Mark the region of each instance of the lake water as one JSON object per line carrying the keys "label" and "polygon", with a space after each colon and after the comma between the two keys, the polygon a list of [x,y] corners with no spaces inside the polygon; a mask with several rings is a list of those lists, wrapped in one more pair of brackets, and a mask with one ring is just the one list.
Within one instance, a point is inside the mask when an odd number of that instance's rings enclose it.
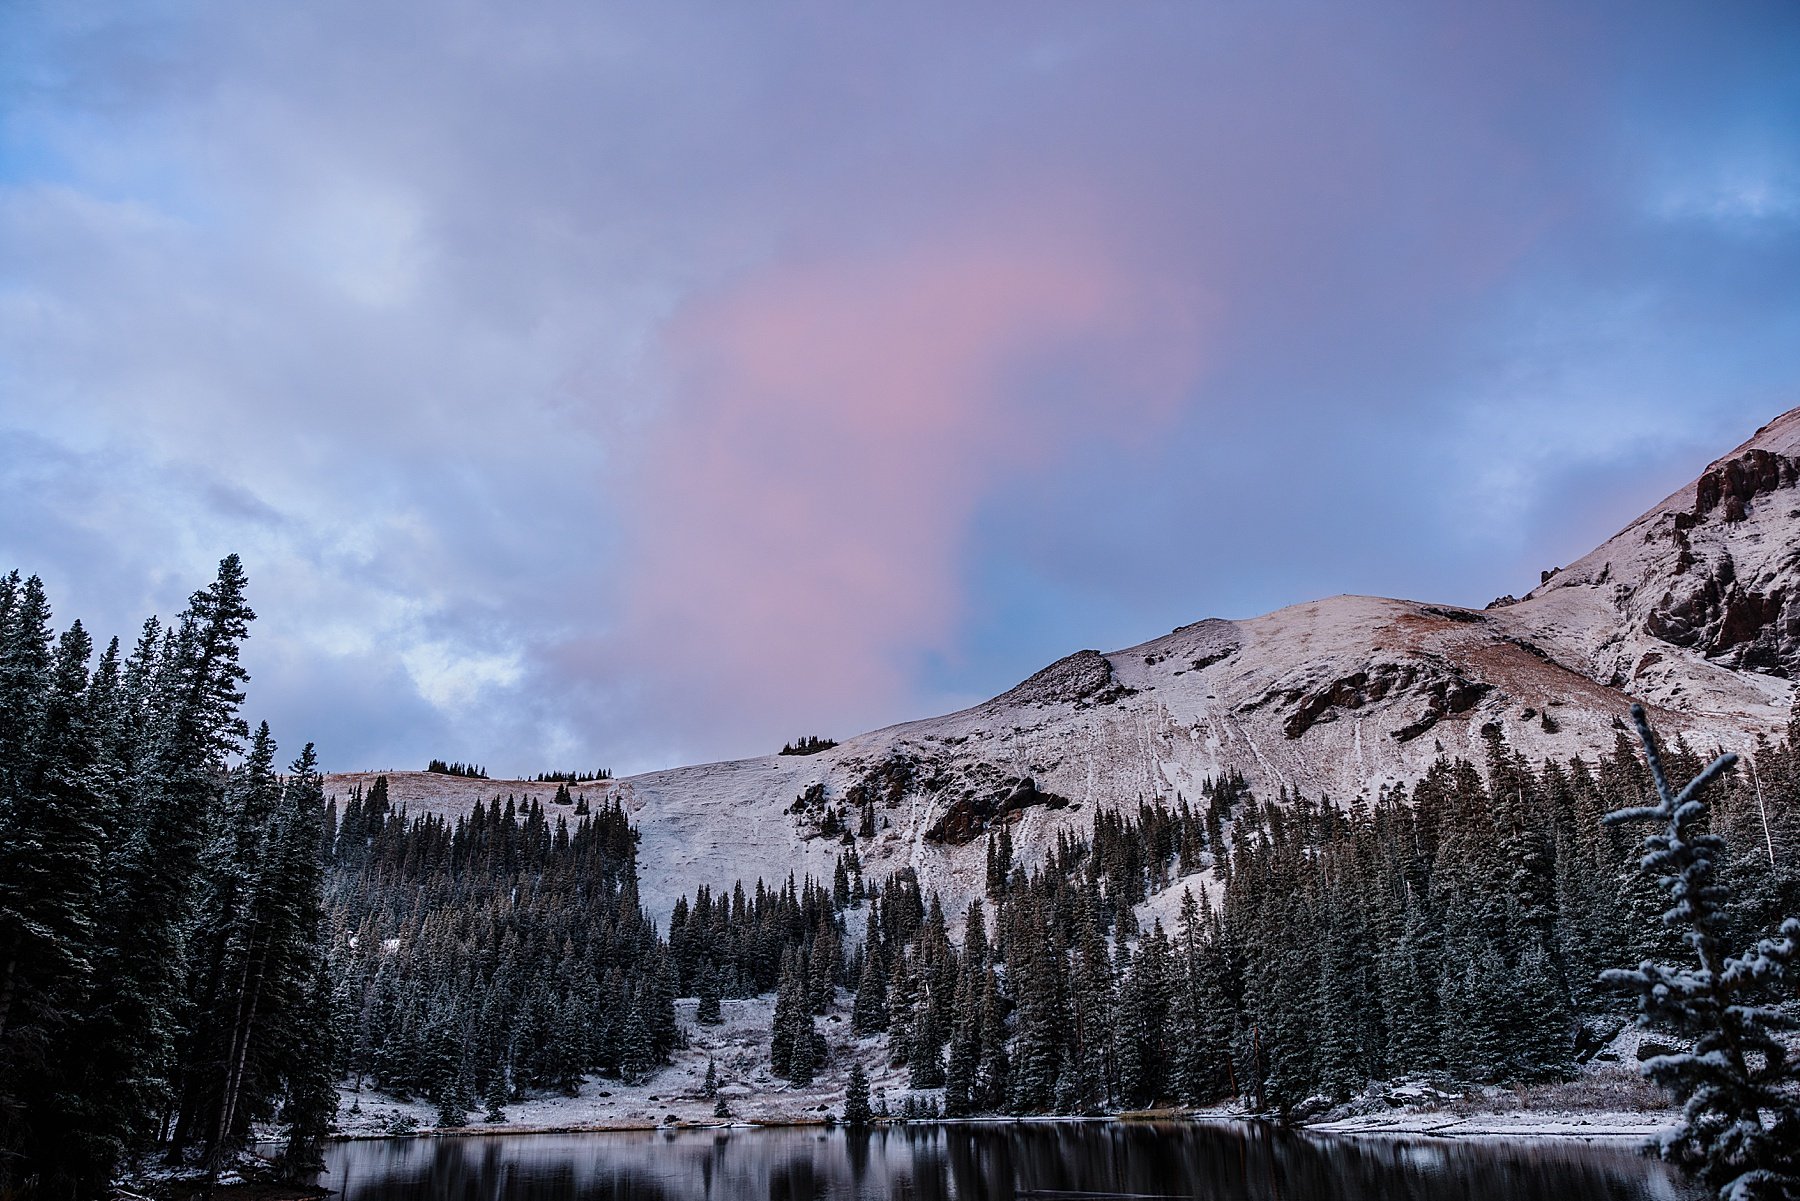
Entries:
{"label": "lake water", "polygon": [[1334,1138],[1277,1131],[1256,1125],[1168,1123],[1026,1123],[898,1127],[857,1134],[815,1128],[618,1132],[564,1135],[502,1135],[350,1142],[332,1145],[320,1183],[353,1201],[698,1201],[918,1198],[922,1201],[1099,1201],[1100,1197],[1191,1198],[1200,1201],[1550,1201],[1672,1199],[1692,1196],[1667,1169],[1628,1146],[1551,1141]]}

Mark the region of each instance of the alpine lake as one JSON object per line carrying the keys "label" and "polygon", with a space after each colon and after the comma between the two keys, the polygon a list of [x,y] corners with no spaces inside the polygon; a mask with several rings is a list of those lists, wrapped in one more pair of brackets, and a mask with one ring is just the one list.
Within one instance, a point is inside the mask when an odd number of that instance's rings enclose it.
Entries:
{"label": "alpine lake", "polygon": [[821,1127],[723,1128],[362,1140],[332,1144],[318,1184],[349,1201],[711,1201],[917,1198],[921,1201],[1100,1201],[1113,1198],[1227,1201],[1632,1201],[1696,1197],[1680,1177],[1629,1140],[1493,1139],[1325,1136],[1244,1123],[1036,1121],[907,1125],[855,1132]]}

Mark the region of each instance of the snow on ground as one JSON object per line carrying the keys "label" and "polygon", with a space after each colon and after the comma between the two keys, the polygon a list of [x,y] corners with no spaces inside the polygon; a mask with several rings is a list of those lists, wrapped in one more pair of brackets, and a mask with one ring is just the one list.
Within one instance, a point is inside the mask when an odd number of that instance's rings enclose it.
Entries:
{"label": "snow on ground", "polygon": [[1307,1129],[1321,1133],[1368,1135],[1423,1134],[1462,1137],[1527,1137],[1626,1138],[1648,1143],[1675,1129],[1675,1115],[1669,1111],[1580,1111],[1561,1110],[1537,1112],[1475,1113],[1464,1116],[1446,1112],[1418,1111],[1363,1115],[1330,1122],[1309,1123]]}
{"label": "snow on ground", "polygon": [[1322,1133],[1387,1135],[1412,1134],[1465,1137],[1532,1137],[1624,1138],[1650,1144],[1674,1129],[1679,1115],[1659,1089],[1644,1078],[1637,1064],[1640,1046],[1647,1036],[1629,1024],[1592,1060],[1581,1067],[1572,1079],[1532,1085],[1484,1086],[1461,1085],[1427,1077],[1414,1077],[1372,1086],[1361,1095],[1308,1123],[1308,1128]]}
{"label": "snow on ground", "polygon": [[1166,934],[1173,938],[1180,932],[1180,910],[1185,895],[1191,893],[1197,905],[1208,898],[1216,910],[1222,903],[1223,884],[1215,876],[1211,867],[1178,879],[1165,889],[1151,896],[1134,909],[1141,931],[1149,932],[1156,922],[1160,922]]}
{"label": "snow on ground", "polygon": [[[908,1096],[941,1100],[941,1093],[914,1093],[907,1086],[907,1069],[890,1067],[880,1038],[856,1038],[849,1030],[850,996],[841,990],[830,1013],[816,1020],[827,1041],[829,1062],[811,1085],[799,1089],[769,1073],[769,1039],[774,997],[722,1001],[723,1025],[707,1027],[695,1024],[696,999],[677,1001],[677,1015],[691,1042],[651,1079],[635,1087],[597,1077],[584,1081],[576,1096],[539,1092],[505,1107],[505,1121],[487,1124],[479,1111],[470,1114],[466,1129],[473,1132],[507,1132],[630,1129],[734,1123],[811,1123],[841,1117],[850,1064],[860,1062],[870,1079],[872,1103],[898,1113]],[[1449,1137],[1533,1137],[1626,1138],[1648,1143],[1672,1129],[1676,1116],[1628,1063],[1600,1062],[1588,1065],[1574,1081],[1528,1088],[1463,1088],[1451,1092],[1420,1079],[1373,1086],[1363,1096],[1306,1127],[1320,1133],[1355,1135],[1429,1135]],[[436,1108],[421,1100],[401,1101],[366,1088],[360,1093],[341,1085],[337,1131],[346,1137],[373,1137],[435,1130]],[[729,1118],[718,1118],[703,1086],[709,1059],[716,1065],[720,1093],[730,1110]],[[1240,1120],[1249,1116],[1241,1106],[1219,1106],[1192,1113],[1197,1119]],[[1628,1028],[1611,1047],[1634,1060],[1637,1032]]]}
{"label": "snow on ground", "polygon": [[[883,1098],[896,1112],[909,1094],[906,1068],[890,1068],[878,1038],[857,1038],[849,1032],[850,996],[840,990],[838,1003],[816,1023],[828,1042],[828,1063],[811,1085],[799,1089],[769,1073],[769,1038],[774,1006],[773,996],[721,1002],[724,1025],[706,1027],[695,1022],[696,999],[677,1001],[677,1016],[689,1036],[690,1047],[673,1052],[672,1063],[642,1084],[630,1087],[615,1080],[591,1078],[583,1082],[577,1096],[538,1092],[505,1107],[505,1122],[488,1124],[479,1110],[469,1114],[469,1130],[546,1130],[644,1128],[673,1124],[822,1121],[829,1115],[841,1118],[850,1064],[860,1061],[871,1082],[871,1101],[878,1109]],[[371,1136],[434,1129],[437,1110],[423,1100],[401,1101],[366,1088],[359,1094],[342,1084],[338,1113],[339,1132],[351,1136]],[[714,1116],[715,1099],[706,1097],[703,1088],[709,1056],[716,1065],[720,1092],[731,1112],[730,1120]]]}

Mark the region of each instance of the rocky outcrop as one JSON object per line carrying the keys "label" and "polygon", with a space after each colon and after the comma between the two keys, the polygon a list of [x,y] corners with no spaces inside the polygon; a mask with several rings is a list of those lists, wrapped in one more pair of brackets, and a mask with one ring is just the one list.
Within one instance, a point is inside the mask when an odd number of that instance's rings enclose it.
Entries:
{"label": "rocky outcrop", "polygon": [[1725,522],[1739,522],[1746,519],[1751,503],[1758,497],[1795,484],[1800,478],[1800,461],[1766,449],[1752,448],[1732,458],[1716,462],[1696,480],[1695,516],[1703,518],[1720,509]]}
{"label": "rocky outcrop", "polygon": [[1001,704],[1035,704],[1078,703],[1100,695],[1114,682],[1112,665],[1105,656],[1094,650],[1081,650],[1060,659],[1039,671],[995,700]]}
{"label": "rocky outcrop", "polygon": [[1377,663],[1309,691],[1294,689],[1280,695],[1293,707],[1281,728],[1288,739],[1298,740],[1316,725],[1336,718],[1340,711],[1355,711],[1384,700],[1415,696],[1424,701],[1423,717],[1393,732],[1393,737],[1404,742],[1418,736],[1447,714],[1461,714],[1473,708],[1493,687],[1488,683],[1471,679],[1438,664],[1417,661],[1402,663]]}
{"label": "rocky outcrop", "polygon": [[1083,650],[1062,658],[989,703],[1002,706],[1068,704],[1083,708],[1114,703],[1136,691],[1117,682],[1112,664],[1106,656],[1092,650]]}
{"label": "rocky outcrop", "polygon": [[1671,588],[1646,618],[1646,632],[1673,645],[1689,648],[1732,667],[1789,677],[1800,669],[1800,597],[1786,584],[1777,584],[1766,591],[1739,581],[1733,559],[1726,555],[1713,563],[1687,572],[1679,592]]}
{"label": "rocky outcrop", "polygon": [[1761,506],[1779,502],[1800,517],[1800,493],[1788,495],[1800,481],[1800,459],[1765,448],[1751,447],[1711,465],[1695,482],[1692,509],[1669,513],[1645,537],[1668,536],[1674,551],[1667,567],[1668,582],[1644,618],[1644,631],[1671,645],[1687,648],[1730,667],[1783,676],[1800,675],[1800,548],[1767,546],[1762,530],[1752,529],[1745,550],[1753,567],[1743,567],[1723,527],[1746,525]]}
{"label": "rocky outcrop", "polygon": [[1029,807],[1040,806],[1050,809],[1062,809],[1070,804],[1067,798],[1039,790],[1031,777],[1012,782],[1005,794],[983,798],[962,797],[953,802],[941,817],[923,833],[924,840],[935,844],[965,845],[986,832],[991,824],[1008,820]]}
{"label": "rocky outcrop", "polygon": [[1446,673],[1433,679],[1423,690],[1425,704],[1423,712],[1417,719],[1390,732],[1390,737],[1401,743],[1408,742],[1426,732],[1447,716],[1465,713],[1474,708],[1493,688],[1489,683],[1469,679],[1457,673]]}

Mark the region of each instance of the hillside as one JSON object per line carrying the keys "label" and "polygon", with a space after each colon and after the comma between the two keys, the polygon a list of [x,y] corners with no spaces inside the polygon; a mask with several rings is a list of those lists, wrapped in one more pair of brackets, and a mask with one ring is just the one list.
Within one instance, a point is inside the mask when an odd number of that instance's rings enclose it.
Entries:
{"label": "hillside", "polygon": [[[909,864],[951,904],[982,890],[986,833],[1007,821],[1020,856],[1029,861],[1067,825],[1091,823],[1093,808],[1198,792],[1206,779],[1237,770],[1260,792],[1285,788],[1344,800],[1420,776],[1439,755],[1479,757],[1488,726],[1529,757],[1562,757],[1609,747],[1633,699],[1647,704],[1659,729],[1704,747],[1739,747],[1786,721],[1800,650],[1800,409],[1779,417],[1591,553],[1548,577],[1523,599],[1505,598],[1484,610],[1375,597],[1335,596],[1242,621],[1204,620],[1122,651],[1076,651],[991,700],[962,711],[867,732],[813,756],[772,756],[665,770],[576,789],[617,798],[643,830],[642,891],[660,921],[676,897],[700,884],[830,873],[841,840],[819,833],[827,808],[841,808],[853,831],[863,805],[874,804],[878,833],[856,844],[867,872],[878,876]],[[388,772],[393,796],[414,810],[458,811],[499,791],[550,799],[554,785]],[[366,773],[330,777],[334,792],[373,778]]]}

